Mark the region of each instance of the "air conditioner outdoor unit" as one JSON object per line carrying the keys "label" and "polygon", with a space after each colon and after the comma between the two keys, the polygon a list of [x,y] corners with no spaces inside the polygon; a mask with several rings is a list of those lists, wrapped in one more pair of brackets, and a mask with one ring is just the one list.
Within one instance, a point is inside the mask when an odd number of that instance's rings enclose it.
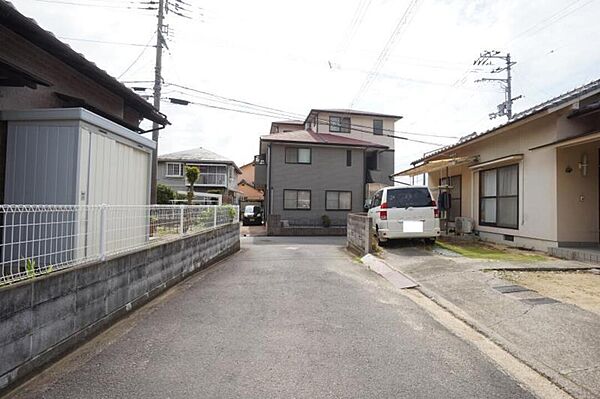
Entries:
{"label": "air conditioner outdoor unit", "polygon": [[473,219],[466,217],[456,217],[455,220],[455,229],[456,233],[461,234],[469,234],[473,232],[474,223]]}

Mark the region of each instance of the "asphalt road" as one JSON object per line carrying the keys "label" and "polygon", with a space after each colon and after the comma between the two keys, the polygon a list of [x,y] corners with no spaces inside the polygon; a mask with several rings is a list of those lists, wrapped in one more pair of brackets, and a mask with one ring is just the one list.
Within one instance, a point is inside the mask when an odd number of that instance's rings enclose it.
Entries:
{"label": "asphalt road", "polygon": [[451,334],[407,298],[398,294],[388,283],[349,257],[341,247],[342,241],[336,238],[293,238],[244,237],[242,252],[185,282],[124,320],[30,382],[16,397],[65,398],[473,398],[527,398],[531,396],[472,346]]}

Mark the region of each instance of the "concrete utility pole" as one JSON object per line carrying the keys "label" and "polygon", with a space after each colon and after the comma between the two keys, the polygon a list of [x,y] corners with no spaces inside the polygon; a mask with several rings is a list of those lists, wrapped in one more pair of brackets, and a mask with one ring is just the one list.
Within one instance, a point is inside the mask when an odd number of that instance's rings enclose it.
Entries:
{"label": "concrete utility pole", "polygon": [[476,82],[497,81],[504,85],[505,91],[505,101],[498,106],[498,112],[488,114],[491,119],[502,116],[507,116],[509,120],[513,118],[512,105],[514,101],[522,97],[523,96],[512,97],[512,81],[511,68],[516,62],[511,61],[510,52],[503,56],[499,51],[493,50],[491,51],[485,51],[480,54],[479,58],[474,61],[473,65],[483,66],[492,65],[492,59],[500,59],[505,61],[505,66],[496,68],[490,72],[493,73],[498,73],[506,71],[508,77],[504,78],[484,78],[476,80]]}
{"label": "concrete utility pole", "polygon": [[[153,104],[156,109],[160,110],[161,93],[162,83],[162,61],[163,39],[162,33],[164,25],[164,0],[158,0],[157,30],[156,52],[155,67],[155,72],[153,100]],[[152,130],[152,140],[156,143],[156,147],[153,151],[152,156],[151,204],[156,204],[157,200],[157,157],[158,151],[159,129],[159,124],[153,121]]]}

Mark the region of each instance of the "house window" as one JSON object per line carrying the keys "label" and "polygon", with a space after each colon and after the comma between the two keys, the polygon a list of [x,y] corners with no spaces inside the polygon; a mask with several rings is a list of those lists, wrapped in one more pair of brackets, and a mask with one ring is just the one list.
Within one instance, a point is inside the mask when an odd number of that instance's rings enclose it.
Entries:
{"label": "house window", "polygon": [[480,225],[500,227],[518,229],[518,165],[511,165],[494,169],[485,170],[480,172]]}
{"label": "house window", "polygon": [[454,175],[456,176],[445,177],[440,180],[440,186],[447,187],[447,192],[449,192],[451,197],[451,206],[449,210],[447,210],[446,219],[451,222],[454,222],[456,218],[461,216],[461,202],[462,182],[461,175]]}
{"label": "house window", "polygon": [[373,122],[373,134],[378,135],[383,135],[383,120],[379,119],[374,119]]}
{"label": "house window", "polygon": [[285,163],[298,164],[311,164],[311,148],[306,148],[286,147],[285,150]]}
{"label": "house window", "polygon": [[351,121],[350,117],[329,116],[329,131],[332,132],[350,133]]}
{"label": "house window", "polygon": [[326,191],[326,210],[351,210],[352,206],[351,193],[350,191]]}
{"label": "house window", "polygon": [[348,167],[352,166],[352,150],[347,150],[346,153],[346,166]]}
{"label": "house window", "polygon": [[179,177],[183,176],[183,168],[181,163],[167,163],[166,165],[167,169],[166,173],[166,177]]}
{"label": "house window", "polygon": [[285,189],[284,192],[284,210],[311,210],[311,190],[289,190]]}

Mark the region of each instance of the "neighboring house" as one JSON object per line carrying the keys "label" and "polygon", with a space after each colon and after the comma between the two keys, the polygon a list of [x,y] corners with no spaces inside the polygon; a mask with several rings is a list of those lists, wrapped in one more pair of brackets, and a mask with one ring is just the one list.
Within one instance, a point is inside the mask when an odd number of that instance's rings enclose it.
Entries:
{"label": "neighboring house", "polygon": [[265,211],[267,216],[276,215],[291,226],[314,226],[322,224],[322,216],[327,214],[333,225],[345,225],[348,212],[363,212],[365,199],[373,192],[381,187],[394,184],[390,177],[394,168],[394,138],[384,136],[385,132],[393,131],[394,123],[401,117],[397,116],[349,110],[334,110],[312,109],[304,122],[305,129],[262,136],[260,140],[260,154],[255,158],[256,170],[255,185],[265,191]]}
{"label": "neighboring house", "polygon": [[448,226],[452,227],[457,216],[473,218],[477,232],[483,238],[511,245],[547,250],[548,248],[599,245],[599,212],[600,80],[597,80],[545,102],[514,116],[509,122],[483,133],[466,136],[457,143],[431,153],[412,163],[413,167],[395,175],[402,176],[413,176],[427,173],[430,188],[438,192],[450,191],[451,195]]}
{"label": "neighboring house", "polygon": [[240,204],[243,208],[244,205],[258,205],[263,206],[264,196],[263,191],[256,188],[254,183],[255,169],[254,161],[240,167],[241,173],[238,177],[238,190],[240,193]]}
{"label": "neighboring house", "polygon": [[158,182],[167,185],[180,194],[186,194],[189,186],[185,176],[185,166],[196,166],[200,171],[200,175],[194,186],[194,190],[197,194],[198,200],[202,203],[202,199],[207,199],[208,203],[213,203],[206,194],[216,194],[222,197],[224,203],[239,204],[240,195],[237,189],[238,177],[241,171],[233,161],[206,149],[201,147],[158,156]]}
{"label": "neighboring house", "polygon": [[8,2],[0,0],[0,111],[0,203],[51,204],[149,204],[151,154],[156,144],[141,136],[140,122],[145,119],[164,125],[168,123],[167,118],[145,100],[41,27],[33,20],[21,14]]}

